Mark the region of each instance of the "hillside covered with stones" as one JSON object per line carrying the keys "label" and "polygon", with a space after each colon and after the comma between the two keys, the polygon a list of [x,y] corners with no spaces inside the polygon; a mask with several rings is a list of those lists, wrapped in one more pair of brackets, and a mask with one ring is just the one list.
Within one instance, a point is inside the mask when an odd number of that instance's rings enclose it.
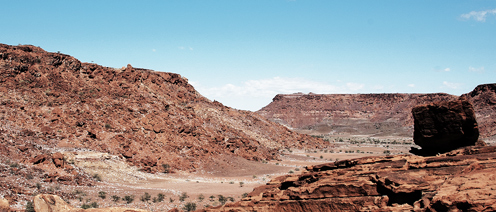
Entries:
{"label": "hillside covered with stones", "polygon": [[[342,135],[403,136],[410,137],[413,133],[413,119],[410,112],[414,106],[435,102],[454,100],[460,97],[443,93],[421,94],[403,94],[399,93],[385,94],[299,94],[278,94],[271,103],[257,112],[268,119],[282,124],[301,132],[312,134],[321,134]],[[463,95],[474,107],[482,138],[486,138],[496,135],[496,84],[480,85],[471,92]]]}
{"label": "hillside covered with stones", "polygon": [[130,163],[148,172],[164,171],[162,164],[169,164],[171,171],[178,170],[195,171],[219,156],[240,157],[249,160],[269,160],[278,158],[279,149],[285,147],[319,147],[325,144],[322,140],[293,132],[282,126],[273,123],[253,112],[237,110],[224,106],[218,102],[209,100],[201,95],[188,83],[187,79],[178,74],[161,72],[127,66],[122,68],[110,68],[91,63],[84,63],[68,55],[48,52],[38,47],[27,45],[13,46],[0,44],[0,156],[4,162],[27,164],[55,163],[58,151],[75,149],[102,152],[124,158]]}

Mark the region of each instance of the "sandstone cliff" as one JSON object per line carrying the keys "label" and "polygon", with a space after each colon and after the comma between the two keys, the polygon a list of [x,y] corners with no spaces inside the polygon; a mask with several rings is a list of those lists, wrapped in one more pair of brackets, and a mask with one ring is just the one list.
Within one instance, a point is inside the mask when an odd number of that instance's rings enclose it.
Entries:
{"label": "sandstone cliff", "polygon": [[[458,96],[441,93],[425,94],[402,94],[397,93],[393,94],[278,94],[271,103],[257,112],[270,120],[285,125],[298,131],[305,131],[312,134],[331,134],[338,135],[342,134],[355,135],[393,135],[409,137],[413,135],[413,119],[410,112],[414,106],[435,102],[458,99]],[[496,113],[496,84],[479,85],[473,92],[464,95],[474,107],[482,138],[496,135],[496,123],[495,119]]]}

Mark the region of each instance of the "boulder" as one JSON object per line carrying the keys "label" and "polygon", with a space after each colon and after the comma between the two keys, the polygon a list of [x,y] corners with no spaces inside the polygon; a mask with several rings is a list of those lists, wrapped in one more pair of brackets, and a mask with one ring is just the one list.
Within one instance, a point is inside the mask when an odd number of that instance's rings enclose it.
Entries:
{"label": "boulder", "polygon": [[6,212],[10,211],[9,201],[5,199],[1,198],[0,199],[0,212]]}
{"label": "boulder", "polygon": [[422,148],[421,150],[413,150],[412,153],[423,155],[434,155],[438,153],[444,153],[462,147],[475,145],[479,136],[478,126],[472,104],[463,98],[453,101],[443,101],[425,105],[415,106],[412,110],[414,121],[414,142]]}

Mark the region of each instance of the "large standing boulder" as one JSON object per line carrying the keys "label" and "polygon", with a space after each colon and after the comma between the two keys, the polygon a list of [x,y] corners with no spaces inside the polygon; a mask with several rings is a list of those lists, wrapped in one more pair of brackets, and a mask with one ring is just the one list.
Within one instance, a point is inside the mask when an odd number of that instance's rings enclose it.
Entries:
{"label": "large standing boulder", "polygon": [[421,105],[413,108],[412,112],[414,120],[414,142],[422,148],[422,150],[412,151],[415,154],[430,155],[447,152],[461,147],[475,145],[479,136],[479,131],[472,105],[465,98],[461,98],[455,101],[443,101],[425,105]]}

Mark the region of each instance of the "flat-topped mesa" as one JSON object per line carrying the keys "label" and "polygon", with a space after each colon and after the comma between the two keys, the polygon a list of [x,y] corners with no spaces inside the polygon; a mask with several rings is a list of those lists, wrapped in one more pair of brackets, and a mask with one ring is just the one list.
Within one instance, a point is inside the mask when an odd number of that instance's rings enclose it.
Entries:
{"label": "flat-topped mesa", "polygon": [[414,118],[414,142],[423,149],[417,150],[413,149],[411,153],[429,155],[433,155],[450,151],[462,147],[475,145],[479,136],[479,131],[474,111],[472,105],[463,97],[458,100],[438,102],[430,104],[417,106],[412,109],[412,113]]}
{"label": "flat-topped mesa", "polygon": [[307,94],[298,93],[294,94],[280,94],[275,97],[271,103],[257,112],[272,121],[280,123],[296,130],[309,130],[314,133],[323,134],[343,134],[366,135],[389,135],[410,136],[413,132],[413,120],[410,114],[412,108],[417,105],[435,101],[448,100],[455,100],[457,96],[442,93],[430,94],[403,94],[399,93],[387,94]]}

